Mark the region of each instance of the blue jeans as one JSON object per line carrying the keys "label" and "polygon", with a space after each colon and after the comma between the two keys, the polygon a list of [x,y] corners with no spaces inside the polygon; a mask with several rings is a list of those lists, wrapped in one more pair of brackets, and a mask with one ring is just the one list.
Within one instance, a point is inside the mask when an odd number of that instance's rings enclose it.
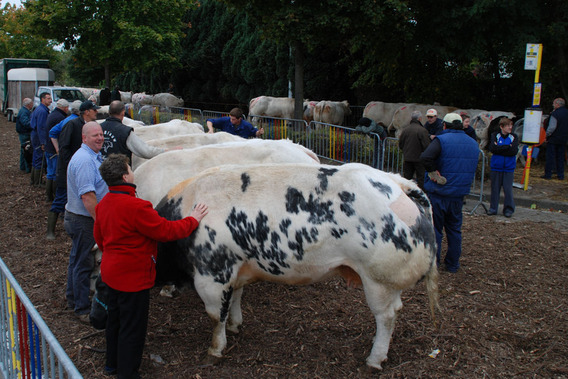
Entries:
{"label": "blue jeans", "polygon": [[89,298],[90,292],[90,278],[91,272],[94,266],[94,255],[90,252],[95,243],[93,232],[94,220],[90,217],[83,216],[74,214],[70,212],[65,212],[64,225],[66,231],[72,240],[72,245],[70,253],[68,270],[66,295],[68,306],[74,308],[76,314],[89,314],[91,305]]}
{"label": "blue jeans", "polygon": [[552,176],[552,172],[556,167],[556,174],[559,179],[564,179],[564,161],[565,157],[566,145],[560,144],[547,143],[546,148],[545,176],[545,177],[549,178]]}
{"label": "blue jeans", "polygon": [[56,213],[63,213],[65,210],[65,206],[67,202],[67,189],[66,187],[60,188],[62,187],[57,186],[54,200],[53,200],[50,211]]}
{"label": "blue jeans", "polygon": [[33,150],[32,167],[36,169],[41,169],[42,162],[43,158],[43,154],[44,152],[41,148],[41,146],[38,134],[37,134],[36,130],[32,130],[31,135],[31,141]]}
{"label": "blue jeans", "polygon": [[50,180],[55,180],[56,178],[57,167],[58,155],[54,153],[51,153],[45,152],[45,156],[47,167],[47,171],[46,178]]}
{"label": "blue jeans", "polygon": [[437,243],[437,263],[440,264],[441,256],[441,251],[443,232],[445,229],[448,247],[445,257],[444,262],[448,271],[455,272],[460,268],[459,260],[462,250],[462,240],[461,229],[463,218],[462,212],[463,202],[463,198],[455,199],[449,199],[436,196],[428,193],[432,205],[433,213],[433,220]]}

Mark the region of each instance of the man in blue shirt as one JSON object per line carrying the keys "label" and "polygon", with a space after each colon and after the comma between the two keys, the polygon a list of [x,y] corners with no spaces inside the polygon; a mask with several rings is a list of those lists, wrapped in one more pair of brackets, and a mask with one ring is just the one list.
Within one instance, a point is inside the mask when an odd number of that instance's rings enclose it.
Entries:
{"label": "man in blue shirt", "polygon": [[93,268],[93,260],[91,256],[91,250],[95,243],[93,232],[96,205],[108,192],[108,188],[99,171],[103,159],[100,153],[104,142],[104,135],[101,127],[96,121],[86,122],[82,129],[82,145],[73,156],[68,166],[67,173],[67,195],[68,199],[65,209],[64,227],[72,240],[68,270],[66,296],[69,307],[73,309],[81,322],[88,323],[91,303],[89,299],[90,289],[90,275]]}
{"label": "man in blue shirt", "polygon": [[208,132],[212,134],[217,129],[247,139],[251,137],[260,137],[264,132],[263,128],[259,129],[255,128],[251,123],[243,119],[243,111],[239,108],[233,108],[230,112],[228,117],[223,117],[215,119],[207,119],[206,121]]}
{"label": "man in blue shirt", "polygon": [[45,145],[41,143],[40,135],[46,135],[45,128],[47,118],[50,112],[48,107],[52,104],[52,96],[48,93],[42,93],[40,96],[40,104],[33,112],[31,116],[30,125],[32,130],[31,133],[31,140],[33,151],[32,165],[31,184],[34,185],[40,185],[42,173],[41,169],[44,153]]}

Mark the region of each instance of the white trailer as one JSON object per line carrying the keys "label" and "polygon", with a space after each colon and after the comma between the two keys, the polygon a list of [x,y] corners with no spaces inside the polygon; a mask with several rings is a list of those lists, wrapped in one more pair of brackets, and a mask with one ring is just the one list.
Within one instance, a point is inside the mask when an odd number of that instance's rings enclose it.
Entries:
{"label": "white trailer", "polygon": [[8,87],[7,100],[5,112],[9,121],[15,121],[15,117],[17,117],[18,112],[22,105],[22,100],[27,97],[33,100],[38,87],[43,86],[48,86],[53,85],[55,79],[55,75],[53,70],[46,68],[36,68],[29,67],[25,68],[17,68],[9,70],[7,74],[7,81]]}

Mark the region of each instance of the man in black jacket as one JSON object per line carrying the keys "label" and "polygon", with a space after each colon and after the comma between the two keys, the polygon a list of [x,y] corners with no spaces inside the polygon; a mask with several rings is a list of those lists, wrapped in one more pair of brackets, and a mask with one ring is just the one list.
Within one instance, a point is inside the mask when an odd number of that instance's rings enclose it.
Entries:
{"label": "man in black jacket", "polygon": [[559,180],[564,180],[564,163],[566,147],[566,143],[568,142],[568,111],[565,100],[562,98],[558,98],[553,101],[554,110],[550,116],[548,126],[546,130],[546,154],[545,173],[542,178],[547,179],[551,179],[553,169],[556,167],[557,176]]}
{"label": "man in black jacket", "polygon": [[105,120],[101,125],[105,139],[101,153],[105,158],[112,153],[127,155],[130,160],[133,153],[142,158],[149,159],[165,151],[164,149],[148,145],[133,132],[133,128],[127,126],[122,123],[125,115],[125,106],[123,102],[117,100],[112,102],[109,107],[109,113],[110,117]]}

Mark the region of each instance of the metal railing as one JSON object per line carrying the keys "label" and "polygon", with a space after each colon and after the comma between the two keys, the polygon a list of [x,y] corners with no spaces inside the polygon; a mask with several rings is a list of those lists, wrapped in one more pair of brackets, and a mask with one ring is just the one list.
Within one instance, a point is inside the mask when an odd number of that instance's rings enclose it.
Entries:
{"label": "metal railing", "polygon": [[1,258],[0,260],[0,371],[4,378],[82,378],[81,375],[15,279]]}

